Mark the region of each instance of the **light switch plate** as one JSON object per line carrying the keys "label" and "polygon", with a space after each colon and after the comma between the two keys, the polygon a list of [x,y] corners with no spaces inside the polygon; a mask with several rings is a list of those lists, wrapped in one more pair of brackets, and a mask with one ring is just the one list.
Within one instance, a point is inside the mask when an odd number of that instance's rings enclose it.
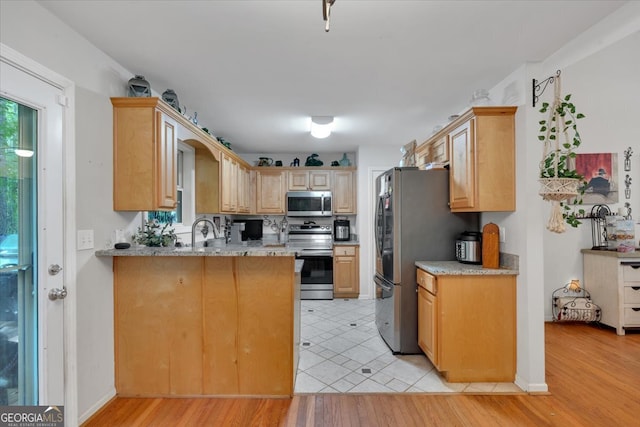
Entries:
{"label": "light switch plate", "polygon": [[94,230],[77,230],[77,250],[88,250],[94,248]]}
{"label": "light switch plate", "polygon": [[500,226],[499,229],[499,242],[504,243],[506,240],[506,232],[505,227]]}

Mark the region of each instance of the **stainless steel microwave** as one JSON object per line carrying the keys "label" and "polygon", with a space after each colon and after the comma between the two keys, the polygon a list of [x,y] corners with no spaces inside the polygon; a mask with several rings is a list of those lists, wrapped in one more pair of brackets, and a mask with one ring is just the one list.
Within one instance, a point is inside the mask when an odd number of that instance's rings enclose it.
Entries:
{"label": "stainless steel microwave", "polygon": [[327,191],[294,191],[286,193],[286,212],[287,216],[296,217],[328,217],[332,216],[332,193]]}

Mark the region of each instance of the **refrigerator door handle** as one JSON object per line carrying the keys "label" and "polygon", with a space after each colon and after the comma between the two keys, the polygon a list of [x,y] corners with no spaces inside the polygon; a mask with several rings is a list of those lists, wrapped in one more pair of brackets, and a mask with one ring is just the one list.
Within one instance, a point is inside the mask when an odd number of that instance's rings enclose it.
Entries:
{"label": "refrigerator door handle", "polygon": [[376,276],[375,275],[374,280],[375,284],[379,286],[384,290],[388,292],[391,292],[393,288],[384,284],[383,280]]}
{"label": "refrigerator door handle", "polygon": [[[383,198],[378,196],[378,202],[376,208],[375,238],[376,248],[378,256],[382,257],[383,245],[382,238],[383,240],[385,230],[384,221],[384,215],[380,207],[383,205]],[[380,222],[380,224],[377,223]]]}

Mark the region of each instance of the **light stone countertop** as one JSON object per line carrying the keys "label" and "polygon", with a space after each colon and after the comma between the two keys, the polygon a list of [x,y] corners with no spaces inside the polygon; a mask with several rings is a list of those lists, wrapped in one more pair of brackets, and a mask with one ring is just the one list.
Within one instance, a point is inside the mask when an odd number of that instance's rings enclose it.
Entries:
{"label": "light stone countertop", "polygon": [[581,253],[585,254],[589,254],[605,256],[611,257],[622,258],[640,258],[640,249],[638,249],[634,252],[618,252],[615,250],[603,250],[581,249]]}
{"label": "light stone countertop", "polygon": [[517,269],[504,268],[492,269],[483,268],[482,265],[470,264],[466,264],[455,261],[416,261],[415,264],[418,268],[422,269],[434,275],[518,275],[519,273]]}
{"label": "light stone countertop", "polygon": [[333,246],[359,246],[359,241],[356,236],[356,238],[352,237],[350,240],[342,241],[333,240]]}
{"label": "light stone countertop", "polygon": [[283,245],[233,245],[229,244],[219,247],[197,247],[195,250],[190,247],[155,247],[133,246],[128,249],[111,249],[99,250],[95,252],[95,256],[102,257],[125,256],[296,256],[296,251]]}

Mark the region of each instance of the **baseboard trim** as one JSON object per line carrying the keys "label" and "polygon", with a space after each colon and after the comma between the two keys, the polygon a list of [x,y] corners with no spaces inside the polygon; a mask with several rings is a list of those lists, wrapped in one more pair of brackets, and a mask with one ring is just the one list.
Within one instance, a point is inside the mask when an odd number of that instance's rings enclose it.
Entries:
{"label": "baseboard trim", "polygon": [[520,388],[530,394],[543,394],[548,392],[548,386],[546,383],[534,384],[527,383],[527,382],[517,375],[516,374],[515,384]]}
{"label": "baseboard trim", "polygon": [[114,388],[110,392],[105,395],[100,399],[85,412],[79,416],[79,422],[81,426],[91,419],[96,416],[113,401],[115,400],[117,396]]}

